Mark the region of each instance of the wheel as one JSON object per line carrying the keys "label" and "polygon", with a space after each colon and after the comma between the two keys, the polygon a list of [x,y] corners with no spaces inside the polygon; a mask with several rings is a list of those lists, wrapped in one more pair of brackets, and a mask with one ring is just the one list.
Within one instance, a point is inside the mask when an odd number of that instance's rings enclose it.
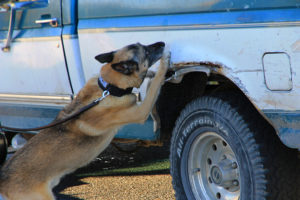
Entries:
{"label": "wheel", "polygon": [[177,120],[172,134],[170,159],[171,163],[171,168],[172,182],[175,193],[176,199],[186,199],[190,200],[194,199],[209,200],[217,199],[236,200],[284,199],[295,200],[300,199],[299,188],[299,170],[300,166],[297,157],[297,151],[290,150],[280,143],[271,126],[262,123],[258,125],[259,117],[253,117],[254,110],[246,110],[246,105],[240,102],[232,102],[224,97],[213,97],[209,96],[199,98],[188,104],[182,112]]}
{"label": "wheel", "polygon": [[7,154],[7,141],[4,133],[0,132],[0,165],[1,165],[5,162]]}

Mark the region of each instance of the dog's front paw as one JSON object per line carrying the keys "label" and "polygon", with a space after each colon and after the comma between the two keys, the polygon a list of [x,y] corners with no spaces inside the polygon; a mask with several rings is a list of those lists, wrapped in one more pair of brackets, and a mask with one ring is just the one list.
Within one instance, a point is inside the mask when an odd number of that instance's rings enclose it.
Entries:
{"label": "dog's front paw", "polygon": [[162,70],[167,71],[171,64],[171,52],[169,51],[165,51],[163,54],[163,55],[160,61],[160,66]]}

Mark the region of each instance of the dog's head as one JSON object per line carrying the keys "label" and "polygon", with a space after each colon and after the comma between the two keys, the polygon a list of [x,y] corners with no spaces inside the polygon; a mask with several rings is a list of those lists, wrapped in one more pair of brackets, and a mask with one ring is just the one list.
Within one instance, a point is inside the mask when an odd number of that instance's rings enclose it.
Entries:
{"label": "dog's head", "polygon": [[162,57],[163,52],[165,44],[162,42],[158,42],[147,46],[139,43],[129,45],[119,50],[98,55],[94,58],[101,63],[108,63],[102,67],[101,72],[102,78],[109,83],[113,84],[121,88],[125,89],[129,87],[139,87],[146,75],[149,67]]}

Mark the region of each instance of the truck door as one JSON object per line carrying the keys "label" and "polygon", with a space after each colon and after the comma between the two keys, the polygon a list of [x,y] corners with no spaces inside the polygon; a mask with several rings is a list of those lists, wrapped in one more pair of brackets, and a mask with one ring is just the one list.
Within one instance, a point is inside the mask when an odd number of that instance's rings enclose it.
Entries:
{"label": "truck door", "polygon": [[66,67],[62,42],[61,37],[62,31],[61,8],[61,0],[30,0],[28,1],[2,1],[0,4],[0,102],[2,98],[12,100],[22,98],[22,102],[27,102],[37,101],[48,102],[63,101],[72,94],[72,89],[69,80],[68,71]]}
{"label": "truck door", "polygon": [[[138,33],[130,32],[123,32],[115,37],[115,34],[104,29],[108,25],[104,20],[116,17],[120,17],[129,15],[140,15],[144,14],[143,11],[130,7],[132,4],[138,7],[143,4],[146,8],[150,1],[145,5],[139,1],[97,1],[93,0],[93,1],[78,0],[78,34],[83,70],[86,81],[93,76],[99,74],[101,65],[94,59],[95,56],[101,53],[112,51],[133,43],[140,42],[145,45],[160,41],[160,39],[149,38],[140,33],[138,37],[135,37]],[[159,137],[159,133],[155,122],[150,116],[144,125],[136,124],[131,124],[124,127],[120,130],[116,136],[116,138],[128,139],[157,140]],[[146,80],[141,88],[133,90],[136,94],[140,94],[142,100],[145,97],[148,80]],[[111,26],[118,25],[113,23]],[[136,14],[135,11],[140,12]],[[127,22],[128,25],[131,22]]]}

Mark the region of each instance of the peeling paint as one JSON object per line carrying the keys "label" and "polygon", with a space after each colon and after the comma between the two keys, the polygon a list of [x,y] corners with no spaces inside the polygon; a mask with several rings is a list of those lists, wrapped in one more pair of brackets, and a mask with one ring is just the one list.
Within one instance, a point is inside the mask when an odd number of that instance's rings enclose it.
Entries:
{"label": "peeling paint", "polygon": [[176,83],[176,84],[180,83],[185,75],[189,73],[196,72],[201,72],[206,73],[207,76],[210,76],[211,71],[215,71],[213,66],[208,65],[204,65],[199,62],[185,62],[183,63],[177,63],[175,64],[171,63],[171,70],[173,71],[172,75],[168,77],[165,81],[166,82]]}
{"label": "peeling paint", "polygon": [[183,62],[173,63],[173,68],[176,70],[180,68],[186,67],[199,66],[205,66],[209,68],[214,72],[216,73],[220,73],[222,72],[222,68],[224,68],[224,66],[220,63],[216,62],[204,61],[194,61],[190,62]]}
{"label": "peeling paint", "polygon": [[234,82],[245,95],[251,100],[250,96],[249,98],[249,93],[247,89],[246,88],[245,84],[237,77],[234,77]]}
{"label": "peeling paint", "polygon": [[210,67],[217,68],[219,69],[223,67],[223,65],[219,63],[215,62],[217,63],[207,61],[203,61],[197,62],[198,61],[193,61],[191,62],[185,62],[173,63],[173,65],[175,68],[186,67],[193,66],[197,66],[202,65]]}
{"label": "peeling paint", "polygon": [[[230,68],[219,62],[204,61],[200,61],[198,62],[195,61],[191,62],[183,62],[173,63],[174,70],[185,67],[198,66],[207,66],[210,70],[211,68],[212,72],[223,75],[226,77],[228,77],[225,75],[230,75],[245,72],[262,72],[262,69],[248,70],[243,70],[233,71],[232,68]],[[232,76],[227,78],[231,78],[234,83],[246,94],[248,94],[248,92],[245,86],[241,80],[237,77],[236,76]],[[227,71],[226,73],[224,72]]]}
{"label": "peeling paint", "polygon": [[[225,75],[230,75],[239,73],[244,72],[262,72],[262,70],[244,70],[234,71],[230,68],[218,62],[204,61],[194,61],[190,62],[183,62],[173,63],[173,68],[175,71],[179,69],[180,68],[196,66],[205,66],[209,68],[214,73],[220,74],[225,76],[226,78],[227,76]],[[240,79],[236,76],[230,76],[232,77],[228,77],[229,78],[240,88],[243,93],[251,99],[248,95],[249,95],[249,93],[246,88],[246,87]],[[223,71],[227,71],[226,73]]]}

